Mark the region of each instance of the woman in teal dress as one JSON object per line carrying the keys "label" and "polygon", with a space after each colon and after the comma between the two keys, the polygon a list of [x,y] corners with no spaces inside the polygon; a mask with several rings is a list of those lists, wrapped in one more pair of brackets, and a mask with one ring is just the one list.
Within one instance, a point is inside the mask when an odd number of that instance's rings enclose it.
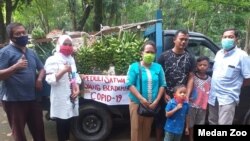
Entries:
{"label": "woman in teal dress", "polygon": [[[155,58],[156,48],[155,43],[151,41],[147,41],[142,47],[141,52],[142,60],[139,62],[132,63],[129,67],[127,74],[127,79],[126,84],[130,92],[129,93],[130,102],[129,107],[130,112],[131,128],[131,141],[150,141],[151,128],[153,121],[153,117],[146,117],[138,115],[137,111],[139,103],[143,104],[146,108],[154,109],[156,108],[162,96],[165,91],[166,84],[164,71],[160,64],[154,62]],[[139,71],[141,68],[142,89],[140,85]]]}

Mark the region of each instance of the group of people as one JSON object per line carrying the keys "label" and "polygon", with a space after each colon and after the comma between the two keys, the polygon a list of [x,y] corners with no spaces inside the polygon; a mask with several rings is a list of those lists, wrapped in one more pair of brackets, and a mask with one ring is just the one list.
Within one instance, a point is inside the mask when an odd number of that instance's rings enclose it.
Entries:
{"label": "group of people", "polygon": [[40,61],[37,55],[33,50],[26,47],[28,40],[28,36],[24,26],[20,23],[10,23],[6,28],[6,30],[10,40],[9,44],[0,50],[0,79],[2,84],[0,91],[0,98],[3,108],[6,113],[7,117],[12,133],[12,135],[15,141],[27,141],[24,130],[27,123],[27,125],[34,141],[46,141],[44,128],[42,108],[40,104],[37,100],[36,92],[40,91],[43,87],[42,81],[45,79],[51,86],[50,100],[51,104],[50,109],[50,117],[55,119],[58,141],[66,141],[70,139],[70,121],[79,114],[78,107],[78,94],[80,93],[79,84],[81,83],[81,79],[77,73],[75,61],[71,55],[73,52],[72,40],[70,36],[66,35],[61,35],[58,40],[56,46],[56,51],[53,56],[50,57],[46,60],[45,65]]}
{"label": "group of people", "polygon": [[[234,29],[228,29],[223,32],[222,39],[222,49],[216,54],[212,77],[206,74],[209,67],[209,58],[205,56],[201,56],[196,61],[191,54],[184,49],[188,46],[189,34],[186,30],[178,30],[175,35],[173,48],[164,52],[155,63],[154,63],[156,50],[155,42],[147,41],[141,48],[142,61],[130,64],[127,74],[126,84],[130,92],[129,94],[130,102],[129,106],[131,125],[131,141],[149,141],[150,137],[152,123],[155,119],[157,141],[163,141],[163,132],[165,131],[164,141],[180,141],[182,136],[183,132],[190,135],[190,141],[192,141],[193,127],[197,124],[205,124],[205,120],[207,108],[209,109],[208,119],[210,124],[232,124],[236,106],[239,101],[240,88],[244,80],[249,82],[250,78],[249,61],[247,54],[236,46],[238,36],[238,32]],[[46,141],[45,136],[42,109],[36,98],[36,92],[42,89],[42,81],[45,79],[51,86],[50,105],[50,115],[56,122],[56,126],[58,141],[65,141],[69,140],[70,121],[79,114],[78,95],[80,92],[79,86],[81,80],[78,74],[74,58],[71,56],[73,52],[72,39],[67,35],[60,36],[57,42],[56,51],[53,55],[46,60],[45,65],[40,61],[36,53],[30,49],[26,47],[28,40],[28,36],[24,26],[20,23],[10,23],[6,29],[10,42],[7,46],[0,50],[0,78],[1,82],[0,97],[4,111],[6,112],[8,121],[15,141],[27,141],[24,129],[27,124],[34,141]],[[156,117],[147,117],[139,115],[137,112],[139,103],[152,110],[161,105],[161,109]]]}
{"label": "group of people", "polygon": [[[156,62],[154,62],[155,58],[156,48],[155,44],[151,41],[146,42],[142,47],[141,53],[142,57],[141,62],[130,64],[127,74],[127,80],[126,84],[129,89],[130,104],[129,105],[131,125],[131,141],[150,141],[151,126],[154,119],[155,120],[156,130],[156,141],[180,141],[184,132],[189,136],[189,140],[193,141],[193,129],[194,125],[204,125],[208,109],[208,120],[210,125],[232,125],[236,106],[239,102],[240,89],[244,81],[249,84],[250,78],[250,60],[246,52],[237,47],[237,41],[240,33],[235,29],[227,29],[223,32],[221,41],[222,49],[217,52],[214,61],[212,78],[207,73],[210,62],[208,56],[199,56],[196,60],[192,54],[186,51],[189,39],[189,33],[185,30],[178,30],[175,35],[173,40],[174,44],[173,48],[162,53]],[[152,110],[160,105],[161,109],[156,116],[142,116],[137,113],[139,103]],[[142,75],[142,81],[140,85],[139,75]],[[141,74],[138,72],[141,68]]]}

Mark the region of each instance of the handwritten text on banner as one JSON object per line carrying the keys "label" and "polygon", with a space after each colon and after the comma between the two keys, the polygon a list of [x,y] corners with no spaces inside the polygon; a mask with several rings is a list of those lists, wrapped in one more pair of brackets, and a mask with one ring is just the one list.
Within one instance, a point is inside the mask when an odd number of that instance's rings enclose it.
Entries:
{"label": "handwritten text on banner", "polygon": [[90,99],[109,105],[128,105],[129,103],[129,99],[128,94],[129,92],[125,84],[126,76],[121,76],[103,75],[82,75],[84,93],[84,98],[86,99]]}

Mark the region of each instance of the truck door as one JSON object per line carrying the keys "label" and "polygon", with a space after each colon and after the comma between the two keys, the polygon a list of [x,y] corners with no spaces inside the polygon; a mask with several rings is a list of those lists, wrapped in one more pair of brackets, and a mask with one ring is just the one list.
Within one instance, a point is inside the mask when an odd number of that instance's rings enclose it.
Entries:
{"label": "truck door", "polygon": [[214,47],[213,44],[212,44],[208,41],[202,38],[196,37],[192,38],[192,36],[189,40],[188,47],[187,46],[187,51],[192,54],[195,58],[196,59],[200,56],[205,56],[209,57],[210,61],[210,66],[208,72],[209,75],[212,75],[212,69],[214,62],[214,58],[216,54],[216,53],[219,49],[218,47]]}

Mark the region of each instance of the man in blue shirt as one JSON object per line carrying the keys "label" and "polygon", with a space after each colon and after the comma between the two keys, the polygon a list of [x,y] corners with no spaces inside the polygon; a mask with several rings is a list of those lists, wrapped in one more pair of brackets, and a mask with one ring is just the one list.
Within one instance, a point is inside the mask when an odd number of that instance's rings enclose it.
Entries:
{"label": "man in blue shirt", "polygon": [[44,130],[42,110],[41,106],[36,100],[35,91],[41,90],[42,86],[42,81],[44,77],[45,73],[42,62],[39,60],[37,55],[30,49],[25,47],[28,42],[28,36],[25,29],[23,25],[19,23],[10,23],[6,29],[8,35],[10,39],[10,44],[6,46],[0,50],[0,81],[2,81],[2,87],[0,91],[0,98],[2,102],[3,108],[6,112],[10,127],[15,141],[27,141],[24,130],[26,124],[27,124],[34,141],[45,141],[45,135]]}
{"label": "man in blue shirt", "polygon": [[208,115],[209,124],[214,125],[232,125],[236,106],[239,102],[239,98],[241,87],[243,83],[244,79],[250,81],[250,68],[249,70],[250,62],[246,52],[236,47],[236,43],[238,38],[238,32],[234,29],[228,29],[223,32],[221,43],[222,43],[222,50],[218,51],[215,57],[215,62],[213,68],[213,73],[211,83],[211,89],[208,102],[209,104],[209,117]]}

